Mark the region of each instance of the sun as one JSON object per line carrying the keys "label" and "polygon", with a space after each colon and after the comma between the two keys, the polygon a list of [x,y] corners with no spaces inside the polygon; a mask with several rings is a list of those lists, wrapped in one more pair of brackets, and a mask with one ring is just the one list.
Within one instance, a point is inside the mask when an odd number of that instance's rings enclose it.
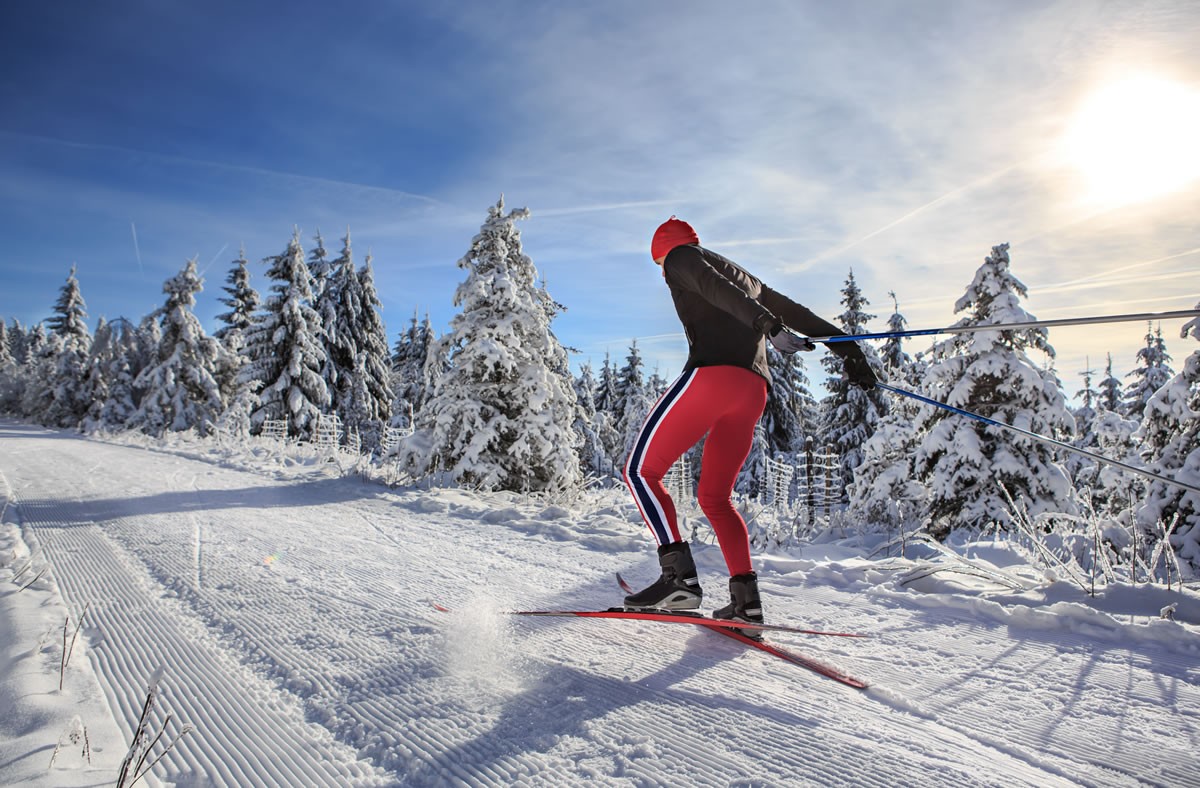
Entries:
{"label": "sun", "polygon": [[1085,179],[1088,201],[1113,206],[1151,200],[1182,189],[1200,177],[1200,89],[1159,77],[1142,75],[1128,77],[1108,83],[1087,97],[1075,114],[1063,139],[1065,156]]}

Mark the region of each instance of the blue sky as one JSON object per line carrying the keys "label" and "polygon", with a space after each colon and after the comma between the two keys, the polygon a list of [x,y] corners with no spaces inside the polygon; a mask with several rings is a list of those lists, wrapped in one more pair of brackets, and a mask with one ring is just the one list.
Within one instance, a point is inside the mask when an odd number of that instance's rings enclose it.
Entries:
{"label": "blue sky", "polygon": [[[196,311],[213,331],[224,279],[243,245],[261,291],[267,288],[260,259],[281,251],[298,225],[307,243],[319,229],[333,250],[349,225],[359,263],[370,250],[392,340],[417,309],[445,331],[462,271],[455,266],[498,196],[533,213],[521,226],[524,245],[566,311],[554,328],[580,361],[622,357],[635,337],[651,367],[672,378],[687,352],[666,289],[647,252],[652,229],[673,213],[692,222],[705,244],[748,266],[771,285],[832,319],[851,268],[883,327],[894,290],[912,327],[949,325],[955,303],[994,244],[1010,242],[1014,273],[1031,289],[1025,308],[1041,319],[1192,308],[1200,299],[1200,166],[1176,138],[1200,140],[1200,114],[1177,113],[1200,102],[1200,8],[1192,2],[665,2],[408,3],[229,2],[154,2],[7,4],[0,17],[0,315],[27,324],[46,318],[73,264],[92,318],[141,317],[162,303],[161,283],[196,256],[207,280]],[[1088,356],[1097,368],[1111,351],[1120,376],[1133,367],[1144,324],[1055,329],[1059,376],[1073,390]],[[1166,104],[1118,103],[1117,118],[1144,118],[1116,142],[1099,133],[1118,125],[1111,114],[1078,121],[1091,95],[1129,77],[1174,89]],[[1115,159],[1138,173],[1162,173],[1138,194],[1108,170]],[[1174,322],[1163,326],[1177,363],[1193,350]],[[1074,154],[1091,145],[1098,153],[1081,163]]]}

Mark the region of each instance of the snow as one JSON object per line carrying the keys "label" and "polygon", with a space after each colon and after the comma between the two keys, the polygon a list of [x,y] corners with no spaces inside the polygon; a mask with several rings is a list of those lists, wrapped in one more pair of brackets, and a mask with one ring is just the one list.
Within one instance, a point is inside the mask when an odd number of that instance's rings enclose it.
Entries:
{"label": "snow", "polygon": [[[129,433],[107,440],[0,421],[0,785],[66,787],[114,784],[152,681],[162,672],[152,734],[166,726],[163,744],[191,726],[144,780],[150,786],[616,785],[1199,785],[1200,593],[1113,584],[1092,595],[1033,566],[1019,540],[910,541],[904,555],[846,534],[799,548],[755,554],[769,621],[868,633],[860,640],[776,634],[770,640],[868,679],[872,686],[862,693],[702,630],[647,622],[515,618],[504,610],[607,607],[620,602],[614,572],[638,585],[657,573],[651,538],[621,491],[593,491],[572,497],[393,487],[325,457],[266,441],[222,444],[175,434],[155,441]],[[723,601],[723,562],[716,546],[701,543],[695,550],[710,609]],[[86,605],[83,628],[59,690],[64,620],[73,628]]]}

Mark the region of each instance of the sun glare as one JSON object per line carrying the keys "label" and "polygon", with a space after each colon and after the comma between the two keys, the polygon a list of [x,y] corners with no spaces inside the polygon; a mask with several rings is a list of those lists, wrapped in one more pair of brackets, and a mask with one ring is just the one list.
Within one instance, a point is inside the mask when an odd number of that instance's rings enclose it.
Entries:
{"label": "sun glare", "polygon": [[1200,89],[1148,75],[1113,81],[1089,96],[1077,112],[1064,139],[1065,154],[1087,182],[1087,200],[1108,205],[1119,205],[1150,200],[1182,189],[1200,177]]}

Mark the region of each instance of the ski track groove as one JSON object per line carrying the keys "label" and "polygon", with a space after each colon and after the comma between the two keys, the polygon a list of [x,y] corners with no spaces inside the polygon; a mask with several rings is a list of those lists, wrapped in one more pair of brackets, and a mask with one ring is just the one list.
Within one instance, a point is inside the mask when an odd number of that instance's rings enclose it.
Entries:
{"label": "ski track groove", "polygon": [[[582,778],[622,786],[681,781],[698,785],[805,784],[872,786],[951,784],[998,786],[1196,784],[1186,751],[1198,737],[1174,744],[1152,734],[1164,698],[1183,709],[1200,707],[1193,666],[1183,655],[1126,650],[1057,631],[1042,635],[952,610],[905,604],[905,596],[856,593],[813,576],[767,573],[768,607],[809,626],[871,632],[869,642],[778,636],[774,642],[839,666],[921,706],[929,717],[916,715],[705,631],[643,622],[518,621],[493,615],[494,636],[429,609],[430,597],[472,614],[471,587],[485,584],[518,597],[489,600],[500,608],[539,605],[538,591],[580,610],[612,604],[611,572],[618,561],[636,560],[641,573],[651,558],[590,551],[546,536],[535,567],[512,540],[541,539],[538,523],[499,513],[471,532],[472,550],[454,551],[455,513],[425,506],[415,493],[397,504],[350,480],[291,484],[164,454],[154,458],[170,472],[138,476],[140,450],[76,440],[23,455],[21,517],[43,549],[66,601],[77,611],[90,599],[87,632],[104,636],[87,649],[116,717],[128,733],[140,713],[146,676],[164,663],[163,702],[175,725],[203,721],[156,770],[183,778],[196,774],[226,785],[558,785]],[[101,456],[76,494],[37,481],[63,477],[52,467]],[[1065,682],[1059,708],[1036,708],[1029,690],[1043,682]],[[318,515],[325,531],[319,541],[298,537],[294,525]],[[1094,710],[1096,698],[1130,703],[1125,717],[1104,717]],[[1128,740],[1118,769],[1110,744]],[[467,668],[447,666],[465,653]]]}
{"label": "ski track groove", "polygon": [[[157,769],[176,776],[194,774],[228,785],[304,785],[320,774],[331,784],[381,784],[369,778],[370,769],[345,769],[346,754],[335,755],[324,742],[297,727],[297,720],[274,709],[249,702],[245,688],[236,681],[240,668],[229,663],[225,654],[211,649],[204,632],[180,632],[179,617],[163,611],[152,595],[151,584],[137,580],[143,570],[133,562],[120,560],[114,547],[97,526],[70,519],[71,506],[64,501],[50,500],[33,505],[22,505],[24,525],[33,532],[54,569],[54,575],[65,601],[77,611],[90,599],[87,632],[104,632],[103,640],[88,649],[111,707],[119,710],[116,717],[130,739],[145,698],[145,682],[158,666],[166,666],[160,704],[151,717],[154,731],[161,729],[168,713],[173,718],[164,738],[174,738],[189,720],[205,720],[165,757]],[[127,578],[133,581],[124,585],[106,582],[110,578]],[[191,747],[196,738],[203,741],[203,747]],[[190,577],[184,562],[182,578]]]}

